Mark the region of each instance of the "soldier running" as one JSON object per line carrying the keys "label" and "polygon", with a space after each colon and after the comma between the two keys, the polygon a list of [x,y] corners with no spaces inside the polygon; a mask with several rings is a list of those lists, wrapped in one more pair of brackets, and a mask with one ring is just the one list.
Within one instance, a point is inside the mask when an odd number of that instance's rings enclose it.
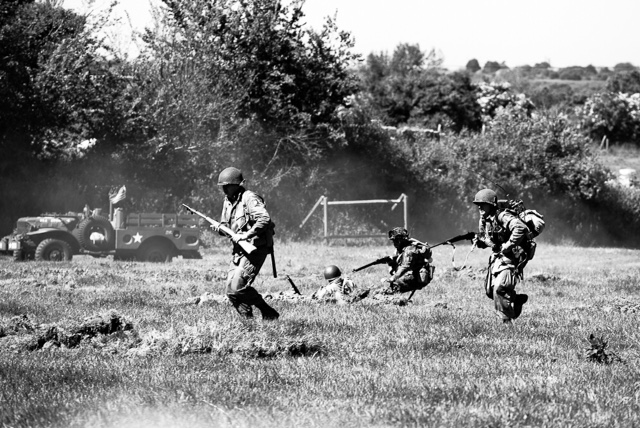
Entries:
{"label": "soldier running", "polygon": [[[245,189],[242,172],[238,168],[230,167],[225,169],[220,173],[218,183],[225,195],[220,224],[230,228],[234,233],[231,238],[234,244],[226,285],[226,292],[229,299],[240,315],[249,318],[253,317],[252,306],[256,306],[261,312],[264,320],[275,320],[280,316],[276,310],[266,303],[262,296],[252,285],[268,255],[272,253],[273,243],[274,226],[267,211],[262,197],[251,191]],[[254,245],[257,249],[248,254],[237,244],[241,241],[247,241]]]}
{"label": "soldier running", "polygon": [[510,323],[521,315],[523,306],[529,298],[526,294],[517,294],[515,289],[523,274],[523,270],[528,260],[528,253],[530,249],[527,226],[515,215],[505,210],[498,210],[497,195],[492,189],[482,189],[475,196],[473,202],[478,208],[480,213],[479,232],[473,243],[479,248],[492,248],[493,252],[490,257],[485,286],[486,295],[494,301],[495,308],[501,316],[503,323]]}

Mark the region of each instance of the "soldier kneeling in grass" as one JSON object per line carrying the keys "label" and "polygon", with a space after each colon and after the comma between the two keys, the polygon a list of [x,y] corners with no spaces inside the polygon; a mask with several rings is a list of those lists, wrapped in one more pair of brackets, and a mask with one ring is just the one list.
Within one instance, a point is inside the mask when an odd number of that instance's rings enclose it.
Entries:
{"label": "soldier kneeling in grass", "polygon": [[[374,299],[383,300],[389,300],[393,303],[406,303],[411,297],[414,292],[423,288],[430,283],[433,277],[434,268],[431,264],[432,260],[431,255],[431,251],[427,246],[410,239],[408,231],[402,227],[397,227],[389,231],[388,235],[396,250],[395,254],[388,258],[389,269],[391,276],[382,280],[384,286],[376,289],[372,294]],[[396,302],[398,295],[407,292],[413,292],[405,302]]]}

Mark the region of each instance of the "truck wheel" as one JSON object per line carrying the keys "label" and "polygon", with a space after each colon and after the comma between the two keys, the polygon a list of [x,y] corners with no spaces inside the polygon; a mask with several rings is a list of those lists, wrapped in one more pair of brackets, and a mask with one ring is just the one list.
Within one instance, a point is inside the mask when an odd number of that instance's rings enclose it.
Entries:
{"label": "truck wheel", "polygon": [[37,247],[35,253],[35,260],[40,261],[70,261],[72,258],[72,250],[70,244],[61,240],[48,238],[42,241]]}
{"label": "truck wheel", "polygon": [[[111,250],[115,248],[115,233],[112,225],[107,218],[100,216],[94,216],[81,221],[77,228],[73,232],[81,247],[86,250],[98,252]],[[97,236],[101,239],[96,239]]]}
{"label": "truck wheel", "polygon": [[173,255],[171,250],[168,245],[160,243],[154,243],[143,247],[139,249],[137,255],[137,259],[140,261],[152,262],[157,263],[167,263],[172,261]]}

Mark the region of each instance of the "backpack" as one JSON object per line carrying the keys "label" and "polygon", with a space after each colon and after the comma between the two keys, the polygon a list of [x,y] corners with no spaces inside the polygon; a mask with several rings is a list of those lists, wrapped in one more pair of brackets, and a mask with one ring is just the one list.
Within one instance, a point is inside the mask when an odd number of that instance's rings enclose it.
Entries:
{"label": "backpack", "polygon": [[519,218],[527,227],[529,231],[529,240],[532,240],[541,234],[545,227],[544,216],[534,209],[526,209],[522,200],[499,200],[498,205],[499,209],[507,211]]}

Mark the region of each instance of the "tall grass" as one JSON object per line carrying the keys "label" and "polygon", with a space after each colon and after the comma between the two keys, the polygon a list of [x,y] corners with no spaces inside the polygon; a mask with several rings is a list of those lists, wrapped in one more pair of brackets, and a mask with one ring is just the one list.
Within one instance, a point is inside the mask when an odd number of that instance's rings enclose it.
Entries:
{"label": "tall grass", "polygon": [[[480,284],[488,253],[477,250],[470,254],[467,269],[452,270],[450,249],[435,249],[436,277],[429,287],[416,293],[408,306],[385,305],[367,301],[348,306],[321,303],[273,301],[282,316],[278,322],[241,321],[228,303],[192,304],[193,298],[206,292],[222,293],[222,275],[229,255],[214,249],[201,260],[178,260],[172,264],[156,265],[76,257],[71,263],[16,263],[0,259],[0,320],[5,327],[13,316],[26,314],[36,330],[40,324],[67,324],[111,309],[134,324],[134,332],[84,338],[77,348],[47,346],[31,352],[19,346],[23,331],[0,338],[0,424],[4,426],[179,427],[428,426],[632,426],[640,424],[639,323],[636,307],[640,302],[640,251],[630,250],[541,245],[519,289],[531,295],[521,318],[512,326],[502,326]],[[391,252],[388,246],[359,247],[291,244],[278,246],[279,273],[290,275],[305,295],[322,285],[321,270],[325,264],[338,264],[344,272]],[[625,362],[603,365],[584,359],[590,333],[604,337]],[[256,283],[264,294],[288,290],[287,281],[272,278],[268,263]],[[387,273],[381,265],[350,275],[361,287],[376,284]],[[462,262],[470,247],[457,249],[457,266]]]}

